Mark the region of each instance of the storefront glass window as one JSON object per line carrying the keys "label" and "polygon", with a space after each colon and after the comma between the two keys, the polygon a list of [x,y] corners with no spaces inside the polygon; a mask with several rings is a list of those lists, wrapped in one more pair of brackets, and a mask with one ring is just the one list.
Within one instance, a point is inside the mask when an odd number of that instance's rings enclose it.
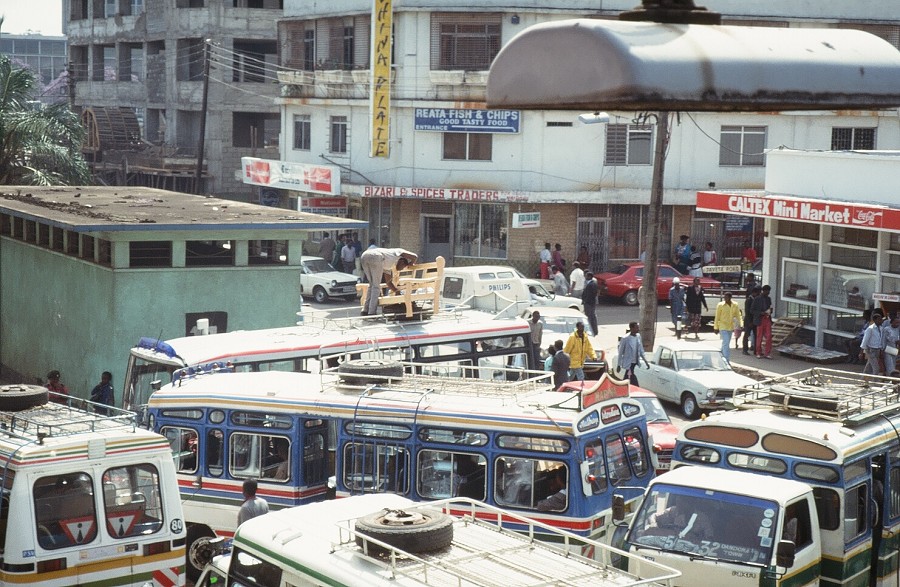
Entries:
{"label": "storefront glass window", "polygon": [[795,237],[818,241],[819,239],[819,226],[815,224],[806,222],[796,222],[780,220],[778,222],[777,233],[778,235]]}
{"label": "storefront glass window", "polygon": [[869,230],[838,226],[834,226],[832,230],[831,242],[863,247],[872,248],[877,247],[877,232],[873,230]]}
{"label": "storefront glass window", "polygon": [[887,271],[891,273],[896,273],[900,274],[900,255],[894,254],[887,254]]}
{"label": "storefront glass window", "polygon": [[879,291],[882,293],[896,293],[900,294],[900,278],[884,276],[882,279],[882,289]]}
{"label": "storefront glass window", "polygon": [[843,333],[853,336],[859,333],[863,325],[862,310],[851,310],[828,310],[826,316],[827,320],[826,329]]}
{"label": "storefront glass window", "polygon": [[460,204],[455,207],[455,224],[457,232],[455,246],[455,256],[507,259],[508,206],[504,204]]}
{"label": "storefront glass window", "polygon": [[888,247],[889,250],[900,251],[900,233],[891,233],[890,235]]}
{"label": "storefront glass window", "polygon": [[778,243],[779,251],[779,256],[783,258],[789,258],[800,259],[814,262],[818,261],[818,252],[819,248],[818,244],[793,240],[779,239]]}
{"label": "storefront glass window", "polygon": [[871,304],[872,296],[876,288],[876,275],[863,273],[845,268],[829,268],[823,270],[822,303],[831,306],[861,311]]}
{"label": "storefront glass window", "polygon": [[802,318],[804,326],[815,328],[816,323],[815,314],[815,306],[808,304],[797,303],[785,300],[783,302],[785,308],[783,312],[779,312],[778,315],[789,318]]}
{"label": "storefront glass window", "polygon": [[797,262],[787,259],[784,263],[784,270],[782,286],[782,296],[786,300],[793,299],[807,301],[814,303],[817,299],[818,291],[817,266],[812,264]]}
{"label": "storefront glass window", "polygon": [[837,246],[833,245],[829,247],[830,253],[830,257],[827,261],[832,263],[872,270],[876,269],[876,263],[877,251],[862,249],[857,246],[849,247]]}

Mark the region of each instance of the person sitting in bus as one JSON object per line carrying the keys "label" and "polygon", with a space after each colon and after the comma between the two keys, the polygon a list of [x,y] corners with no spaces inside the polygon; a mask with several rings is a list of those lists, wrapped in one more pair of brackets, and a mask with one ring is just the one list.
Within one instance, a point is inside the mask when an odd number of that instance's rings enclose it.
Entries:
{"label": "person sitting in bus", "polygon": [[549,485],[551,494],[538,502],[537,507],[538,511],[562,511],[566,509],[568,496],[567,493],[567,486],[566,471],[565,467],[559,467],[550,471]]}
{"label": "person sitting in bus", "polygon": [[289,478],[290,466],[290,462],[288,444],[286,441],[276,441],[275,446],[278,456],[279,462],[272,478],[276,480],[286,480]]}

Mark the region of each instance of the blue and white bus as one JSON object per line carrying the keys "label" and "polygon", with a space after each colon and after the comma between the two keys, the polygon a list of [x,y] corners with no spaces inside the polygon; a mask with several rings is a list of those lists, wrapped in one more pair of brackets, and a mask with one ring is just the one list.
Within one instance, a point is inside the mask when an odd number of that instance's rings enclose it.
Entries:
{"label": "blue and white bus", "polygon": [[395,373],[383,366],[379,383],[370,384],[365,377],[331,372],[312,374],[274,372],[209,374],[180,379],[151,395],[148,417],[153,428],[171,440],[188,526],[188,547],[215,534],[228,536],[234,533],[244,479],[259,479],[259,494],[277,509],[326,498],[329,478],[334,477],[336,497],[379,492],[399,493],[418,501],[463,496],[520,512],[536,520],[592,539],[606,539],[610,530],[612,491],[618,487],[636,499],[655,473],[642,405],[628,396],[628,384],[605,378],[587,383],[583,390],[555,392],[545,374],[516,381],[470,378],[456,366],[431,365],[431,370],[452,369],[457,377],[408,373],[420,370],[411,365]]}

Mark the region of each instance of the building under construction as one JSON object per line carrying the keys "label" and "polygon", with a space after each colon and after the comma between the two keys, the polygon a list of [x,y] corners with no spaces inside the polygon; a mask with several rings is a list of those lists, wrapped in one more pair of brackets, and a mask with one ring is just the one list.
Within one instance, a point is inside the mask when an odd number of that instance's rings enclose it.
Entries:
{"label": "building under construction", "polygon": [[171,2],[144,2],[140,0],[69,0],[66,21],[74,85],[73,107],[80,113],[88,134],[83,151],[99,184],[153,187],[185,192],[206,193],[247,201],[256,201],[256,188],[241,183],[240,158],[250,156],[277,159],[280,116],[274,98],[279,95],[275,67],[277,61],[276,22],[282,15],[282,0],[235,0],[222,3],[205,0],[175,0]]}

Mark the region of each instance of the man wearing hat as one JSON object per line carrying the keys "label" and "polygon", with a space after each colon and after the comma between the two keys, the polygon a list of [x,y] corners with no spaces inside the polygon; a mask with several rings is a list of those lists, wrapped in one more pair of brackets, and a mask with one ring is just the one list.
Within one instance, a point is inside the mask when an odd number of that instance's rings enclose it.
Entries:
{"label": "man wearing hat", "polygon": [[48,383],[47,381],[46,388],[51,392],[49,399],[53,402],[62,404],[66,404],[69,393],[68,387],[61,383],[60,378],[60,372],[57,370],[52,370],[47,375]]}

